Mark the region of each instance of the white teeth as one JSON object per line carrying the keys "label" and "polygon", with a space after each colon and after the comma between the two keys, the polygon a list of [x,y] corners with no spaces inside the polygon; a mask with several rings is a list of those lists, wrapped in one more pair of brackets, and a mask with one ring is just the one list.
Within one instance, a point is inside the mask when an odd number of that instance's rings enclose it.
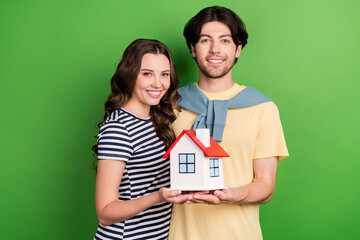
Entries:
{"label": "white teeth", "polygon": [[209,62],[214,63],[219,63],[224,61],[222,60],[208,60]]}
{"label": "white teeth", "polygon": [[160,91],[147,91],[152,95],[160,95]]}

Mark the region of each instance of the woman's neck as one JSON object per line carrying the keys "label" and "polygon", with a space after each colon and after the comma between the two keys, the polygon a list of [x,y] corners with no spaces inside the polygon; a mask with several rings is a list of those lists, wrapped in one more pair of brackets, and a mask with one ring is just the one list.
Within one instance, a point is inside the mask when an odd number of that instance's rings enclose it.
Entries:
{"label": "woman's neck", "polygon": [[134,101],[133,100],[129,100],[122,108],[131,113],[137,117],[141,118],[146,119],[150,117],[150,105],[149,107],[138,104]]}

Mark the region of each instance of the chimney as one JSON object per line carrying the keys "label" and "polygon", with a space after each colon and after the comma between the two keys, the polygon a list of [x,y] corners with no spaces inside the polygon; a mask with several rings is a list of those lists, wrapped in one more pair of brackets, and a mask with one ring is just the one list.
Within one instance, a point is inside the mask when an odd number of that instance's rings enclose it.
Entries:
{"label": "chimney", "polygon": [[196,138],[198,138],[202,144],[206,147],[210,147],[210,134],[209,129],[196,129]]}

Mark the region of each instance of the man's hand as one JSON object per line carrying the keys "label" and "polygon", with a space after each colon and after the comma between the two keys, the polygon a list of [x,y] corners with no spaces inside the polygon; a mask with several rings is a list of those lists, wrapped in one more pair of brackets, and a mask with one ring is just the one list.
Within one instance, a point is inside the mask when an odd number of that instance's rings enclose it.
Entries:
{"label": "man's hand", "polygon": [[190,204],[191,203],[195,203],[210,204],[214,205],[226,203],[232,203],[234,202],[234,198],[233,189],[229,188],[228,189],[220,190],[216,190],[212,193],[208,192],[198,192],[191,195],[189,195],[189,199],[186,203]]}
{"label": "man's hand", "polygon": [[230,188],[222,190],[216,190],[213,192],[197,192],[192,194],[188,196],[186,203],[191,204],[191,203],[214,204],[212,205],[227,203],[250,204],[263,204],[267,202],[272,198],[274,191],[275,185],[276,173],[278,161],[278,157],[270,157],[268,158],[258,159],[254,159],[254,178],[252,183],[242,186],[234,188]]}

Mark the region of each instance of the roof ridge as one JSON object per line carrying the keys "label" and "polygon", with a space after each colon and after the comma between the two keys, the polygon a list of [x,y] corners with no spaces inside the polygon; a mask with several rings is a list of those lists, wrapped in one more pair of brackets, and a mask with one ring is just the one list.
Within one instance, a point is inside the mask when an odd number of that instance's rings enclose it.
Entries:
{"label": "roof ridge", "polygon": [[229,157],[229,154],[213,139],[210,135],[210,147],[205,147],[198,138],[196,138],[195,130],[183,130],[176,139],[173,144],[172,144],[164,155],[163,158],[169,158],[171,150],[172,150],[183,136],[186,133],[193,142],[203,151],[206,156],[211,157]]}

